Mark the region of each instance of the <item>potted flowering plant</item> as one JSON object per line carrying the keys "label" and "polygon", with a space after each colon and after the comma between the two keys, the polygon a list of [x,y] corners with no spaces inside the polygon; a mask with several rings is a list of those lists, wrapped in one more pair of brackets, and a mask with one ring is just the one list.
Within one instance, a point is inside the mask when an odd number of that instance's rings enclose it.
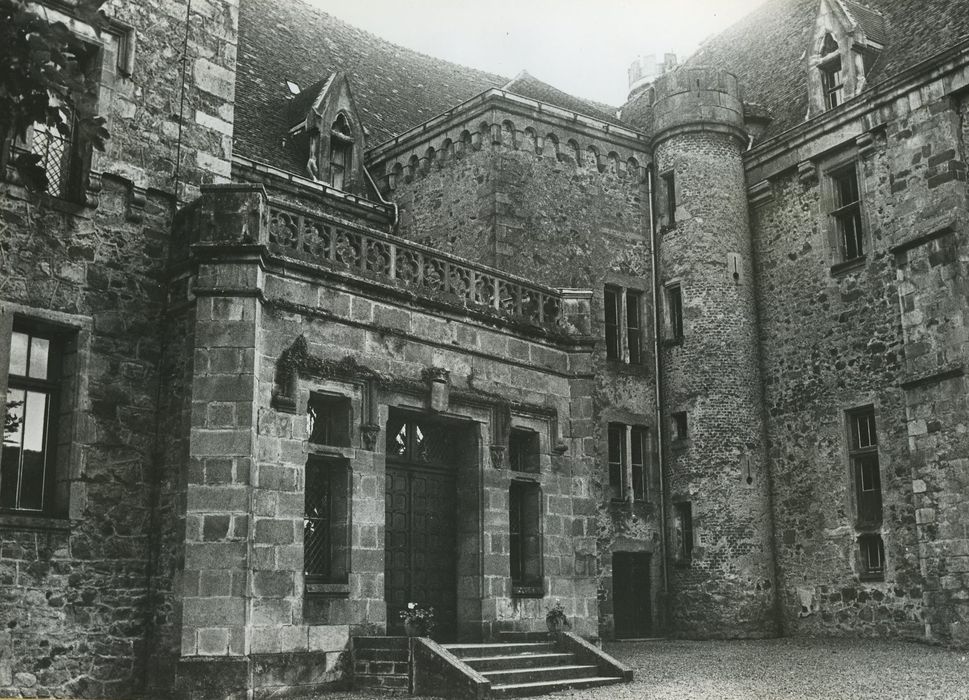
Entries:
{"label": "potted flowering plant", "polygon": [[409,602],[405,608],[400,611],[399,616],[404,625],[405,631],[408,636],[429,636],[433,630],[435,625],[434,618],[434,611],[433,607],[426,607],[414,602]]}
{"label": "potted flowering plant", "polygon": [[568,619],[564,612],[564,608],[561,601],[557,601],[547,609],[546,622],[549,633],[557,633],[570,628],[570,624]]}

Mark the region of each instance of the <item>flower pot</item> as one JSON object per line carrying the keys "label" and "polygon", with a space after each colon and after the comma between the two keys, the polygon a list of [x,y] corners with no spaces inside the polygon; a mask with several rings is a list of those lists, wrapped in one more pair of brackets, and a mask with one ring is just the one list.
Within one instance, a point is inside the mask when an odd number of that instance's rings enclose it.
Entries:
{"label": "flower pot", "polygon": [[426,628],[423,622],[415,620],[413,621],[405,621],[404,624],[405,634],[410,637],[425,636],[426,632]]}
{"label": "flower pot", "polygon": [[547,627],[550,634],[556,634],[566,630],[569,626],[568,619],[561,617],[547,617],[546,620]]}

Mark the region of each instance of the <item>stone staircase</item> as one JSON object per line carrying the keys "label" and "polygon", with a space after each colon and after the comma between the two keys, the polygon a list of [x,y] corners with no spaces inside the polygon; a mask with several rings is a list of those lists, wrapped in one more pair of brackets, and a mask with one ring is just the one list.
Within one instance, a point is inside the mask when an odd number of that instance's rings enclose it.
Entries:
{"label": "stone staircase", "polygon": [[410,690],[410,658],[409,641],[407,637],[354,637],[352,651],[354,688],[366,688],[405,693]]}
{"label": "stone staircase", "polygon": [[561,649],[554,641],[536,641],[532,635],[516,638],[510,635],[504,635],[512,638],[499,643],[477,644],[443,644],[443,648],[490,681],[490,697],[508,697],[546,694],[571,688],[585,688],[609,685],[625,681],[621,676],[602,675],[596,665],[582,663],[575,654]]}

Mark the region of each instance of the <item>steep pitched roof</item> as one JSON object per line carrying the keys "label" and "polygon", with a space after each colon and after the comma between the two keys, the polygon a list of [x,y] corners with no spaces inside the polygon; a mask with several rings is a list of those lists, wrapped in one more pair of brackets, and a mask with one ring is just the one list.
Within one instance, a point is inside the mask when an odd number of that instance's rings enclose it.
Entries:
{"label": "steep pitched roof", "polygon": [[[298,123],[334,72],[343,71],[348,78],[371,147],[412,128],[490,88],[505,87],[508,91],[618,124],[613,107],[573,97],[525,73],[509,82],[507,78],[438,59],[394,44],[348,24],[300,0],[241,0],[235,114],[234,153],[291,171],[302,172],[302,158],[292,154],[292,144],[283,148],[288,129]],[[285,84],[288,79],[301,87],[302,92],[294,98]]]}
{"label": "steep pitched roof", "polygon": [[617,108],[600,103],[572,96],[534,77],[526,71],[522,71],[511,81],[504,85],[502,89],[524,97],[555,105],[565,109],[608,122],[616,124],[621,123],[616,116]]}
{"label": "steep pitched roof", "polygon": [[444,111],[489,88],[506,84],[507,78],[430,57],[396,45],[350,25],[300,0],[241,0],[239,23],[240,32],[236,88],[235,153],[285,168],[288,164],[279,149],[290,123],[292,99],[284,81],[291,80],[304,89],[298,99],[308,92],[319,92],[328,77],[337,70],[344,71],[350,82],[373,146]]}
{"label": "steep pitched roof", "polygon": [[878,12],[850,0],[841,0],[842,5],[850,16],[860,25],[867,38],[884,45],[889,42],[889,35],[884,17]]}
{"label": "steep pitched roof", "polygon": [[[807,113],[807,66],[806,51],[810,49],[811,36],[820,0],[769,0],[728,29],[703,43],[698,51],[685,62],[685,66],[709,65],[721,67],[739,76],[746,101],[760,104],[768,108],[773,118],[764,137],[769,138],[803,122]],[[879,42],[879,30],[885,47],[866,83],[871,86],[927,59],[969,36],[969,15],[964,2],[948,0],[866,0],[867,8],[849,0],[843,3],[866,32],[874,31],[869,37]],[[642,105],[646,95],[641,95],[623,107],[623,118],[642,128],[635,120],[647,112]],[[879,15],[884,18],[888,30],[877,28],[873,22]]]}

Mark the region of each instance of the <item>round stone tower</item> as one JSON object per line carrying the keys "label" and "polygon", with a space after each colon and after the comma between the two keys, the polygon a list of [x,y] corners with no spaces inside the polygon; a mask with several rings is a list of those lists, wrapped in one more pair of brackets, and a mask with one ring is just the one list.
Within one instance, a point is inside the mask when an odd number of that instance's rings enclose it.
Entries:
{"label": "round stone tower", "polygon": [[713,68],[680,68],[658,78],[654,85],[653,134],[660,283],[665,312],[661,378],[666,431],[665,458],[670,544],[670,631],[675,635],[702,637],[757,637],[777,634],[770,482],[766,462],[750,228],[742,154],[748,143],[737,77]]}

